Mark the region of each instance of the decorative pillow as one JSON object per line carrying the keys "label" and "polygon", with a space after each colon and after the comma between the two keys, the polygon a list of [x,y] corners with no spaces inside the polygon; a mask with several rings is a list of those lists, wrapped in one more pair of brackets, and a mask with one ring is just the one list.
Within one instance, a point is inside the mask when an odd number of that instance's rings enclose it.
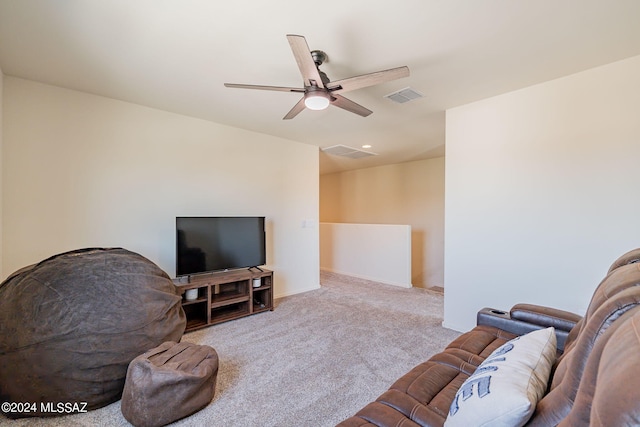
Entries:
{"label": "decorative pillow", "polygon": [[523,426],[532,415],[538,402],[545,394],[551,369],[556,357],[556,338],[553,326],[546,329],[537,330],[511,340],[494,351],[461,386],[451,405],[444,427],[497,426]]}

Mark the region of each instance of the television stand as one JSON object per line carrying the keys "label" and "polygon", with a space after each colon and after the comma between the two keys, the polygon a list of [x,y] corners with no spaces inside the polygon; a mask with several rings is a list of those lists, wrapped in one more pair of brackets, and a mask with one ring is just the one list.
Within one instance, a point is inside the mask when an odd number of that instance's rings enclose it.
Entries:
{"label": "television stand", "polygon": [[[265,269],[254,270],[250,269],[241,269],[189,277],[188,283],[184,283],[179,279],[174,279],[174,283],[182,295],[182,305],[187,318],[185,333],[205,327],[265,311],[273,311],[273,272]],[[192,290],[197,290],[197,294],[193,292],[186,292]],[[188,301],[187,294],[191,297]],[[194,299],[192,294],[196,294]]]}

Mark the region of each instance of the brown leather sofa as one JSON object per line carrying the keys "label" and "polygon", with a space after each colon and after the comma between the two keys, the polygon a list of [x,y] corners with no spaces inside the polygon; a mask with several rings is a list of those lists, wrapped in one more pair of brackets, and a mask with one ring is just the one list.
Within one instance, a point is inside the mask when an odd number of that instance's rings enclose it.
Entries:
{"label": "brown leather sofa", "polygon": [[584,316],[580,316],[560,310],[528,304],[518,304],[508,312],[486,308],[478,313],[476,327],[460,336],[448,345],[445,350],[414,368],[399,379],[375,401],[362,408],[357,414],[340,423],[339,427],[360,427],[367,426],[392,427],[443,426],[456,393],[463,383],[493,351],[513,338],[534,330],[553,326],[556,332],[558,357],[552,369],[547,392],[538,403],[526,426],[639,426],[640,420],[640,248],[624,254],[612,264],[606,276],[597,287]]}

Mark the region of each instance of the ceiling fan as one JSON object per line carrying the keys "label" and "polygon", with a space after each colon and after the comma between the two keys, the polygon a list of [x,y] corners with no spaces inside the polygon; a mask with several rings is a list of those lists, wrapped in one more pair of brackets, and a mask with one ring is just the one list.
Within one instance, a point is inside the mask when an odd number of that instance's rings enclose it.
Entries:
{"label": "ceiling fan", "polygon": [[340,95],[342,93],[382,83],[400,78],[409,76],[409,69],[405,66],[348,78],[331,82],[325,73],[318,68],[322,63],[327,61],[327,55],[323,51],[317,50],[310,51],[305,38],[299,35],[286,35],[303,78],[304,88],[302,88],[224,83],[225,87],[291,92],[301,93],[304,95],[283,118],[285,120],[293,118],[306,108],[313,110],[321,110],[333,105],[364,117],[370,115],[372,111]]}

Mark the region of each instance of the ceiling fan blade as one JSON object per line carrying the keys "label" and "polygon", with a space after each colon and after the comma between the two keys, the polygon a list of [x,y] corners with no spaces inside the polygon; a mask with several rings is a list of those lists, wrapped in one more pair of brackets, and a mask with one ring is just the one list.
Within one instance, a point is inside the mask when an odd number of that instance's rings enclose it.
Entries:
{"label": "ceiling fan blade", "polygon": [[224,83],[224,87],[234,88],[253,89],[275,91],[295,92],[302,93],[306,92],[304,88],[282,87],[278,86],[274,86],[256,85],[240,84]]}
{"label": "ceiling fan blade", "polygon": [[405,66],[377,72],[366,74],[332,82],[327,84],[327,88],[333,93],[337,93],[350,91],[382,83],[400,78],[409,76],[409,68]]}
{"label": "ceiling fan blade", "polygon": [[302,97],[287,114],[283,118],[283,120],[286,120],[294,118],[297,115],[303,110],[305,109],[304,97]]}
{"label": "ceiling fan blade", "polygon": [[303,78],[305,87],[314,85],[324,89],[324,86],[317,67],[311,55],[311,53],[305,38],[299,35],[292,35],[290,34],[286,36],[288,40],[297,63]]}
{"label": "ceiling fan blade", "polygon": [[332,98],[331,105],[338,107],[359,115],[363,117],[367,117],[368,115],[372,114],[372,111],[340,95],[332,93]]}

